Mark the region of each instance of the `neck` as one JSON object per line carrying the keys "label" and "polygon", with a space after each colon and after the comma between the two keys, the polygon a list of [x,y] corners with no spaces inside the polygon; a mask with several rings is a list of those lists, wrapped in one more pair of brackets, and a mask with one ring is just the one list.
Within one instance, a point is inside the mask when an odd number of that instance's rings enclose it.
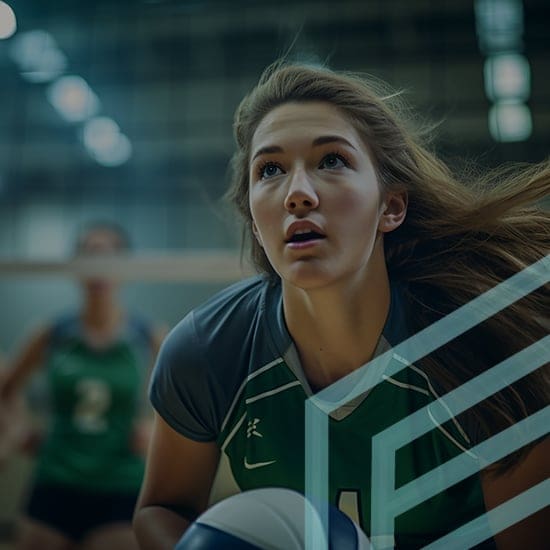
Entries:
{"label": "neck", "polygon": [[104,334],[110,334],[117,329],[122,315],[122,311],[111,292],[97,295],[88,293],[85,297],[84,306],[82,312],[82,317],[86,330]]}
{"label": "neck", "polygon": [[283,302],[287,326],[298,350],[303,369],[313,389],[322,389],[366,363],[372,358],[388,315],[390,303],[390,287],[387,272],[384,266],[371,272],[361,281],[351,285],[348,283],[311,291],[283,285]]}

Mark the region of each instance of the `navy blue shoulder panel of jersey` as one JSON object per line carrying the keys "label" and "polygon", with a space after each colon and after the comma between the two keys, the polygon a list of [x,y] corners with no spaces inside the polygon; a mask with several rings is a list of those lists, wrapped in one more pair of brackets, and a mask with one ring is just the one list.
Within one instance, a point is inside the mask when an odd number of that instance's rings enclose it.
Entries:
{"label": "navy blue shoulder panel of jersey", "polygon": [[77,337],[79,333],[79,317],[77,313],[66,313],[59,317],[53,322],[49,336],[49,343],[52,347],[61,341],[71,337]]}
{"label": "navy blue shoulder panel of jersey", "polygon": [[257,276],[235,284],[219,292],[202,305],[189,313],[169,334],[161,347],[153,373],[149,393],[152,404],[157,411],[170,426],[185,436],[198,441],[212,441],[217,437],[226,414],[239,388],[248,375],[282,355],[290,345],[288,333],[276,329],[281,323],[281,295],[280,284],[271,285],[265,277]]}
{"label": "navy blue shoulder panel of jersey", "polygon": [[[189,438],[199,441],[214,441],[218,435],[227,412],[240,387],[250,374],[284,355],[292,343],[284,319],[280,283],[271,284],[264,276],[257,276],[235,284],[221,291],[186,316],[170,333],[161,347],[153,373],[149,393],[153,407],[172,428]],[[392,285],[390,309],[383,333],[392,347],[408,337],[399,285]]]}
{"label": "navy blue shoulder panel of jersey", "polygon": [[[60,315],[52,324],[49,337],[50,346],[55,346],[58,342],[72,338],[82,338],[82,322],[80,316],[77,312],[71,312]],[[121,336],[122,340],[128,338],[132,341],[146,342],[151,345],[153,337],[153,332],[152,325],[144,318],[136,314],[132,313],[127,315],[126,323]]]}
{"label": "navy blue shoulder panel of jersey", "polygon": [[133,336],[137,338],[142,341],[147,342],[152,346],[153,338],[153,327],[151,323],[148,319],[144,318],[137,314],[133,313],[128,314],[126,330]]}

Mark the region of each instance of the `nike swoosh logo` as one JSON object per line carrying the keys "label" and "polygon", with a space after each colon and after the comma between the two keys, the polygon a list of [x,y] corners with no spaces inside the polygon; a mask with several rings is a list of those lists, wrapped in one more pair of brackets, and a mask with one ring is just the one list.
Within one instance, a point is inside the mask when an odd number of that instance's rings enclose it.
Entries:
{"label": "nike swoosh logo", "polygon": [[246,457],[244,457],[244,464],[245,468],[249,470],[267,466],[272,464],[276,462],[276,460],[266,461],[265,462],[249,463],[248,462]]}

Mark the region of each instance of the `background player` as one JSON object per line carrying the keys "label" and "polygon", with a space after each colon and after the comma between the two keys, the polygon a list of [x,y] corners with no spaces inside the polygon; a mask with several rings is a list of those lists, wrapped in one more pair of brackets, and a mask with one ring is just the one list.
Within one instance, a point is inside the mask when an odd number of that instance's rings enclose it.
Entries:
{"label": "background player", "polygon": [[[92,276],[81,279],[83,302],[78,311],[60,317],[39,330],[26,342],[5,375],[0,390],[1,402],[12,403],[30,377],[38,368],[45,369],[51,404],[51,420],[39,450],[32,488],[16,548],[70,549],[84,544],[88,548],[136,548],[136,543],[130,522],[143,473],[145,448],[150,420],[144,400],[144,388],[148,373],[161,339],[160,331],[144,320],[126,311],[118,299],[118,283],[104,276]],[[112,255],[128,250],[130,244],[126,232],[116,224],[102,221],[90,224],[77,238],[76,256]]]}

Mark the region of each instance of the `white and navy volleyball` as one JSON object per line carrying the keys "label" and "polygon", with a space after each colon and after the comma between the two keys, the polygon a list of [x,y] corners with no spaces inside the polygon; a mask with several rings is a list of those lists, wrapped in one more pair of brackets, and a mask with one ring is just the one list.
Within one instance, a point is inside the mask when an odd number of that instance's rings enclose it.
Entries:
{"label": "white and navy volleyball", "polygon": [[[315,509],[301,494],[291,490],[279,488],[262,488],[241,493],[221,501],[205,512],[189,527],[176,546],[176,550],[259,550],[303,550],[305,546],[305,521],[306,507],[311,512],[312,524],[319,534],[323,532],[320,518]],[[368,539],[363,531],[344,513],[332,506],[329,509],[329,541],[325,546],[332,550],[366,550],[370,548]]]}

